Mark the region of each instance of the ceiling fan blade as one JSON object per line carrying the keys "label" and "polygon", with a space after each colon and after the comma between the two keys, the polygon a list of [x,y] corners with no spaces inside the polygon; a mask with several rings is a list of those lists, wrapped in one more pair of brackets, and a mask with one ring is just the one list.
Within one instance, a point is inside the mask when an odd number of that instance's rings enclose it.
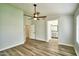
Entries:
{"label": "ceiling fan blade", "polygon": [[46,18],[48,16],[37,16],[39,17],[34,17],[37,18]]}
{"label": "ceiling fan blade", "polygon": [[32,20],[33,18],[32,17],[27,20]]}
{"label": "ceiling fan blade", "polygon": [[28,15],[24,14],[24,16],[33,17],[33,16]]}

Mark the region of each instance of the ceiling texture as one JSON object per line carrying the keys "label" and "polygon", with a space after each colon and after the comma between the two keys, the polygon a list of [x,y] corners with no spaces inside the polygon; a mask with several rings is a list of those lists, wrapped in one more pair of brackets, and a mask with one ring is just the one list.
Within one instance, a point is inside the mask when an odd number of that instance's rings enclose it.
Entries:
{"label": "ceiling texture", "polygon": [[[73,15],[76,9],[78,4],[76,3],[38,3],[37,6],[37,11],[40,12],[40,15],[47,15],[45,16],[54,15]],[[23,10],[25,14],[29,15],[33,15],[34,11],[34,8],[33,3],[11,3],[11,5],[12,5]]]}

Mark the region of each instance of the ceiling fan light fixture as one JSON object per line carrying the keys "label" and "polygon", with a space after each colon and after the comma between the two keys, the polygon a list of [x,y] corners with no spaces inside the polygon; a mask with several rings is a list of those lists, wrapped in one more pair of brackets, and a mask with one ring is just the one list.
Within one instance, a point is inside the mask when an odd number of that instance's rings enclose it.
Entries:
{"label": "ceiling fan light fixture", "polygon": [[40,18],[46,18],[48,16],[42,16],[38,15],[41,13],[39,12],[37,12],[36,7],[38,5],[34,4],[34,12],[32,16],[23,14],[26,16],[30,17],[34,20],[40,20]]}
{"label": "ceiling fan light fixture", "polygon": [[33,15],[36,17],[37,17],[37,14]]}
{"label": "ceiling fan light fixture", "polygon": [[34,18],[34,20],[37,20],[37,18]]}

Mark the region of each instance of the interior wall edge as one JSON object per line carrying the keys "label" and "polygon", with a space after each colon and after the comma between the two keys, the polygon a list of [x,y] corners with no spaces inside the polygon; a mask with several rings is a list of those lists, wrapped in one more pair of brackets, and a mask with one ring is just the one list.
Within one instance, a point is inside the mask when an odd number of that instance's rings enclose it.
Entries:
{"label": "interior wall edge", "polygon": [[17,44],[11,45],[1,49],[0,50],[1,51],[12,48],[20,45],[24,44],[24,40],[23,42],[21,42]]}

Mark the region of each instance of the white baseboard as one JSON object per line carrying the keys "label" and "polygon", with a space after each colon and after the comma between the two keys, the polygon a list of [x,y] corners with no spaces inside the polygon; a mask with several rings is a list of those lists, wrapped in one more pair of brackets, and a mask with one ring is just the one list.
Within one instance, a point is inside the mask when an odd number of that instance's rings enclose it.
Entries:
{"label": "white baseboard", "polygon": [[49,42],[49,40],[46,40],[46,42]]}
{"label": "white baseboard", "polygon": [[79,44],[76,42],[74,46],[75,51],[77,56],[79,56]]}
{"label": "white baseboard", "polygon": [[74,46],[74,49],[76,53],[77,56],[79,56],[79,54],[75,48]]}
{"label": "white baseboard", "polygon": [[0,49],[0,51],[1,51],[12,48],[22,44],[24,44],[24,42],[22,42],[17,44],[11,45],[10,46]]}
{"label": "white baseboard", "polygon": [[45,41],[46,43],[46,40],[36,39],[37,40],[41,41]]}
{"label": "white baseboard", "polygon": [[57,43],[60,45],[64,45],[74,47],[73,45],[62,43]]}
{"label": "white baseboard", "polygon": [[[48,42],[46,40],[42,39],[35,39],[35,40],[43,41]],[[33,40],[34,40],[34,39],[33,39]]]}

